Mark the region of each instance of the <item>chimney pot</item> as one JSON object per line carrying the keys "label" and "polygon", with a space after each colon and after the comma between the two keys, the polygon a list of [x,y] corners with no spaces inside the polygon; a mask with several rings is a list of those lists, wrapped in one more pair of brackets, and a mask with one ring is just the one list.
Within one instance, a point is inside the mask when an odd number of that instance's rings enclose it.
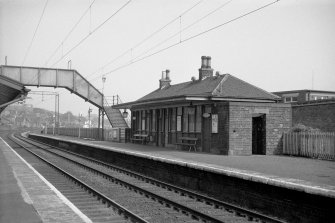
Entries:
{"label": "chimney pot", "polygon": [[209,55],[207,58],[207,67],[210,68],[211,68],[211,57]]}
{"label": "chimney pot", "polygon": [[166,69],[165,73],[166,71],[166,80],[170,80],[170,75],[169,77],[170,70]]}
{"label": "chimney pot", "polygon": [[206,59],[207,61],[206,56],[202,56],[201,59],[201,68],[206,67]]}
{"label": "chimney pot", "polygon": [[168,70],[162,71],[162,77],[160,81],[159,79],[159,88],[162,89],[166,87],[169,87],[171,82],[169,74],[170,72],[170,70],[166,69]]}

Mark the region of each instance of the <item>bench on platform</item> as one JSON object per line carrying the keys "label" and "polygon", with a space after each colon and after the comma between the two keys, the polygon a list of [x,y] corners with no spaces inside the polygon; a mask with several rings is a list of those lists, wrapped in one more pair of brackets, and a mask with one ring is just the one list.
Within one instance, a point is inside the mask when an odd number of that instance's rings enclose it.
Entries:
{"label": "bench on platform", "polygon": [[137,142],[141,142],[142,144],[146,144],[149,140],[149,135],[147,134],[134,134],[132,138],[130,138],[130,139],[132,143]]}
{"label": "bench on platform", "polygon": [[179,137],[180,142],[178,142],[174,145],[188,146],[189,148],[189,150],[190,152],[193,147],[194,151],[196,151],[196,145],[198,138],[188,137]]}

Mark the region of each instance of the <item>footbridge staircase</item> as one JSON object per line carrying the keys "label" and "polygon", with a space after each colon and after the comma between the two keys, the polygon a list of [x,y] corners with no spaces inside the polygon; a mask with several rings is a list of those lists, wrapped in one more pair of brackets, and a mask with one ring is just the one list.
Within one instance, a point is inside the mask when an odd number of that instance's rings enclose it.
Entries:
{"label": "footbridge staircase", "polygon": [[104,110],[107,117],[113,128],[129,128],[130,126],[130,112],[129,110],[125,110],[115,109],[111,107],[114,105],[121,104],[123,103],[118,95],[115,96],[107,97],[104,98]]}

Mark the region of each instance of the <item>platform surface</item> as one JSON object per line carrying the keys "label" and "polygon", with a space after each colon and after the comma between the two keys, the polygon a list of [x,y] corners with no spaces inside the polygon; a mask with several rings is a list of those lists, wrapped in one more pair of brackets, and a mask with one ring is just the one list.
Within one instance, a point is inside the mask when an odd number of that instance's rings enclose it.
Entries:
{"label": "platform surface", "polygon": [[74,223],[81,222],[91,222],[86,216],[73,206],[70,201],[58,194],[59,192],[54,188],[49,186],[46,180],[37,173],[31,166],[21,159],[19,155],[13,151],[9,145],[0,137],[0,223],[32,223],[45,222],[43,223],[64,222]]}
{"label": "platform surface", "polygon": [[175,148],[159,147],[154,146],[129,143],[121,143],[105,141],[94,141],[65,136],[54,135],[46,135],[36,134],[44,137],[48,137],[83,144],[88,144],[99,148],[137,155],[160,160],[164,162],[170,162],[197,168],[218,172],[227,175],[287,188],[335,198],[335,161],[329,161],[309,158],[271,155],[232,156],[219,155],[197,152],[180,151]]}

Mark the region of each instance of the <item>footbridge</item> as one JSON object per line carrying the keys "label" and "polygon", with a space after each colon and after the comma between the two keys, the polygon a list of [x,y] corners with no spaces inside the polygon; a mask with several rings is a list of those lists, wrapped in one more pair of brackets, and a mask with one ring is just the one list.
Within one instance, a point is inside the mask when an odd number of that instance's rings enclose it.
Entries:
{"label": "footbridge", "polygon": [[34,67],[8,66],[1,66],[0,75],[5,76],[19,82],[25,86],[49,87],[60,88],[67,88],[70,92],[75,94],[94,105],[101,109],[103,108],[103,94],[98,90],[90,83],[80,74],[76,70],[44,68]]}
{"label": "footbridge", "polygon": [[113,125],[113,118],[111,117],[110,110],[109,106],[105,103],[104,95],[82,76],[78,71],[70,69],[62,69],[48,68],[34,67],[16,66],[12,66],[2,65],[0,71],[0,77],[10,79],[14,81],[23,86],[51,87],[58,88],[64,88],[82,98],[86,101],[90,103],[99,108],[99,118],[100,116],[100,111],[105,111],[101,114],[107,113],[106,114],[113,127],[119,127],[114,123]]}

